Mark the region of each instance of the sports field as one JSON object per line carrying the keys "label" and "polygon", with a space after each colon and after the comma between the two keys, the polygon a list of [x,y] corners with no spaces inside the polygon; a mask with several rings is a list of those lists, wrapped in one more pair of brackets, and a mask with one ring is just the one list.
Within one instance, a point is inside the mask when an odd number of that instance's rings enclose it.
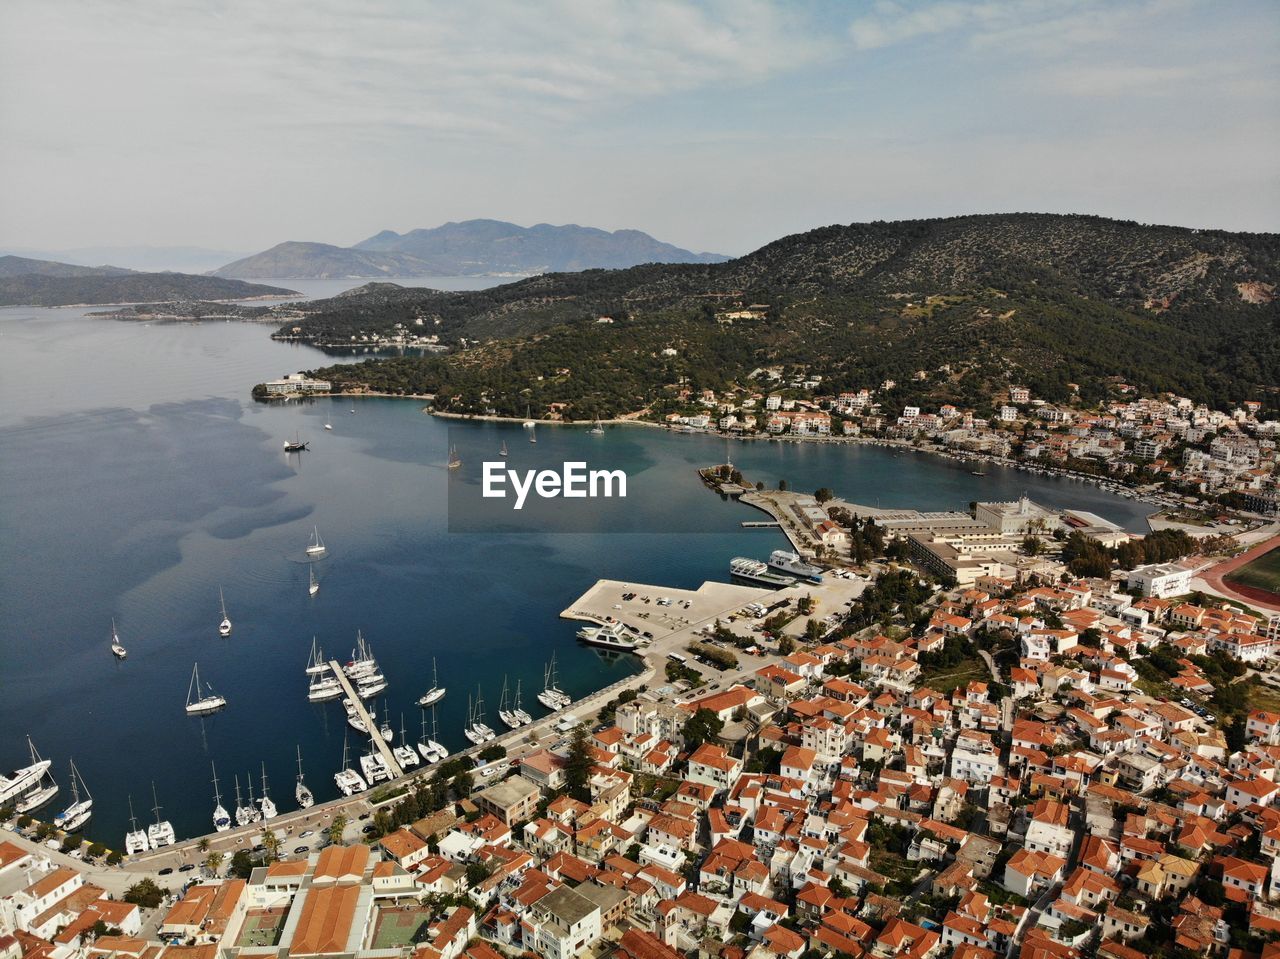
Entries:
{"label": "sports field", "polygon": [[1232,584],[1265,591],[1280,598],[1280,546],[1229,572],[1224,578]]}

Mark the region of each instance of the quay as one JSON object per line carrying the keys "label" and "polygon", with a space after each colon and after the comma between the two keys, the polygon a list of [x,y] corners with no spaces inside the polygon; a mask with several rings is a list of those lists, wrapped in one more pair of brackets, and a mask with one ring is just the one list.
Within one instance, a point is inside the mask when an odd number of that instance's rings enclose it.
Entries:
{"label": "quay", "polygon": [[404,771],[396,760],[390,747],[379,732],[377,724],[367,710],[338,660],[331,660],[328,664],[332,673],[336,676],[346,695],[352,704],[358,716],[364,723],[372,742],[378,750],[391,773],[391,781],[398,780],[404,775]]}
{"label": "quay", "polygon": [[776,521],[741,521],[741,528],[757,529],[768,528],[781,528],[781,524]]}

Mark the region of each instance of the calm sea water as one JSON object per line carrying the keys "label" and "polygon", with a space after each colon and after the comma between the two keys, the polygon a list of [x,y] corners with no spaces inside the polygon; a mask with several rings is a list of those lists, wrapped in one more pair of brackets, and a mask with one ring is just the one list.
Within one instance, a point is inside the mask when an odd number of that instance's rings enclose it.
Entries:
{"label": "calm sea water", "polygon": [[[210,761],[216,761],[226,804],[232,804],[234,775],[260,777],[264,762],[278,806],[291,809],[295,746],[301,748],[309,783],[320,799],[330,799],[347,729],[338,704],[307,704],[303,670],[313,636],[333,656],[348,655],[361,629],[392,682],[378,706],[416,738],[421,714],[414,701],[430,684],[432,659],[450,692],[439,708],[440,738],[460,749],[469,691],[482,687],[492,726],[503,679],[523,681],[526,704],[534,714],[545,661],[556,652],[563,687],[580,696],[634,671],[630,658],[609,659],[574,642],[575,626],[557,615],[600,576],[683,588],[724,577],[730,556],[763,555],[786,543],[777,532],[740,529],[758,513],[707,494],[693,469],[724,459],[724,441],[632,427],[593,438],[580,429],[541,429],[536,448],[518,426],[450,424],[423,414],[417,402],[389,400],[331,401],[265,406],[248,399],[253,382],[333,361],[312,348],[271,342],[268,326],[234,323],[144,325],[91,319],[81,310],[0,309],[0,543],[0,767],[24,764],[27,732],[54,766],[66,797],[67,760],[73,756],[96,800],[88,836],[121,845],[130,793],[140,817],[149,816],[151,782],[181,837],[208,831],[212,801]],[[1143,507],[1079,484],[992,468],[983,479],[946,460],[879,449],[772,443],[737,443],[731,455],[749,476],[806,490],[826,484],[853,501],[930,509],[963,508],[973,498],[1010,499],[1025,491],[1039,501],[1094,510],[1131,528],[1142,529]],[[480,460],[506,440],[512,467],[549,466],[572,457],[628,471],[636,494],[584,532],[450,534],[449,484],[475,484]],[[183,707],[193,662],[230,705],[210,719],[187,719]],[[304,547],[318,524],[330,555],[315,566],[322,589],[309,598]],[[235,627],[229,640],[216,635],[220,585]],[[118,664],[106,648],[113,616],[130,658]],[[297,435],[313,441],[310,453],[286,456],[281,443]],[[444,469],[451,441],[463,450],[463,470]],[[353,755],[365,741],[351,734]]]}

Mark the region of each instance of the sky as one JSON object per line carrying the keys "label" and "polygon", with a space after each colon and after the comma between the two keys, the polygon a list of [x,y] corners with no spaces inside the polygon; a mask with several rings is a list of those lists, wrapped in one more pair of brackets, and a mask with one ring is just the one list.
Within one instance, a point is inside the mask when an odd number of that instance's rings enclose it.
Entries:
{"label": "sky", "polygon": [[683,247],[737,255],[786,234],[832,223],[1010,211],[1090,213],[1156,223],[1255,231],[1280,229],[1280,2],[1179,0],[883,0],[861,3],[568,0],[455,3],[385,0],[196,0],[7,0],[0,4],[0,250],[190,245],[250,253],[289,239],[350,245],[383,229],[402,231],[476,217],[640,229]]}

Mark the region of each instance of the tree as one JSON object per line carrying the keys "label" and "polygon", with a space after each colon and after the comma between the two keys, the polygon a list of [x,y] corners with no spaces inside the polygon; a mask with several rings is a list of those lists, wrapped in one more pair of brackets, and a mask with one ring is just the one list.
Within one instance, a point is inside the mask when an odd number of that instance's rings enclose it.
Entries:
{"label": "tree", "polygon": [[489,762],[505,759],[507,755],[506,749],[501,745],[496,743],[487,747],[479,753],[479,758],[484,761]]}
{"label": "tree", "polygon": [[264,830],[261,841],[266,851],[268,863],[274,861],[278,858],[279,851],[282,845],[282,840],[274,830],[269,827]]}
{"label": "tree", "polygon": [[814,497],[818,504],[822,504],[827,502],[834,498],[834,493],[830,488],[822,487],[814,492]]}
{"label": "tree", "polygon": [[779,640],[778,646],[780,654],[784,656],[789,655],[795,651],[795,641],[788,635],[783,635]]}
{"label": "tree", "polygon": [[473,887],[482,882],[490,876],[492,871],[488,863],[480,861],[472,861],[466,867],[466,879],[468,886]]}
{"label": "tree", "polygon": [[566,792],[573,798],[583,802],[590,802],[589,778],[593,763],[587,727],[584,723],[579,723],[574,729],[570,739],[568,755],[565,768],[565,778]]}
{"label": "tree", "polygon": [[1023,538],[1022,546],[1024,553],[1028,556],[1032,557],[1037,556],[1041,552],[1042,546],[1041,540],[1037,535],[1029,534]]}
{"label": "tree", "polygon": [[71,834],[64,837],[61,848],[61,852],[68,853],[80,847],[83,843],[83,837],[77,834]]}
{"label": "tree", "polygon": [[106,859],[106,864],[113,866],[119,865],[123,858],[121,852],[117,850],[112,850],[108,855]]}
{"label": "tree", "polygon": [[163,900],[165,893],[151,878],[145,878],[126,889],[124,896],[124,901],[145,908],[157,908]]}
{"label": "tree", "polygon": [[345,829],[348,823],[347,817],[341,814],[337,814],[328,828],[328,838],[330,843],[337,844],[342,842]]}
{"label": "tree", "polygon": [[90,858],[95,859],[100,858],[106,851],[106,847],[98,842],[93,842],[89,847],[86,854]]}
{"label": "tree", "polygon": [[197,844],[198,851],[202,853],[208,853],[210,846],[210,840],[206,837],[202,837]]}
{"label": "tree", "polygon": [[233,855],[228,870],[228,875],[233,878],[248,879],[252,873],[253,869],[262,864],[246,850],[242,849],[236,851]]}
{"label": "tree", "polygon": [[693,750],[705,742],[716,737],[722,731],[724,723],[717,714],[706,708],[700,708],[694,715],[687,720],[681,730],[681,734],[687,749]]}
{"label": "tree", "polygon": [[823,624],[818,619],[810,619],[806,626],[806,640],[811,643],[814,643],[821,639],[824,634]]}
{"label": "tree", "polygon": [[33,817],[27,814],[23,814],[18,817],[17,824],[19,829],[26,829],[34,822]]}
{"label": "tree", "polygon": [[224,861],[225,857],[223,853],[218,851],[213,851],[207,854],[205,861],[205,866],[212,874],[216,875],[220,869]]}
{"label": "tree", "polygon": [[778,489],[783,492],[787,491],[788,487],[787,481],[784,479],[780,479]]}

